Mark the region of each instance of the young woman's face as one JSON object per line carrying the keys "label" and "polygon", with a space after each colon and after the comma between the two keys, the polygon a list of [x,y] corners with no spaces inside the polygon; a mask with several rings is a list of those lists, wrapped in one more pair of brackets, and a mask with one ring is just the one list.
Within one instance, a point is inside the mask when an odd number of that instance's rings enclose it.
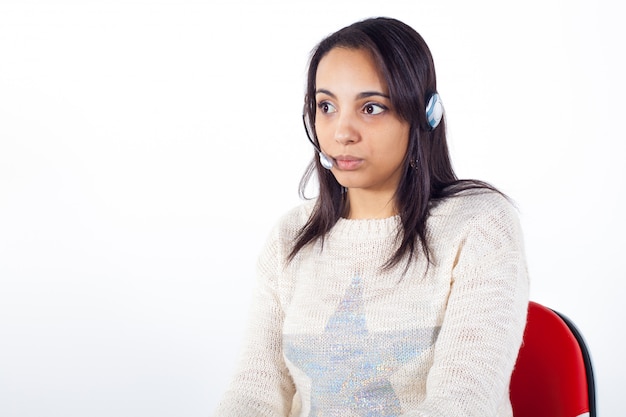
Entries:
{"label": "young woman's face", "polygon": [[357,188],[392,193],[396,191],[403,172],[403,164],[409,141],[409,124],[398,116],[391,104],[387,85],[369,52],[359,49],[334,48],[323,57],[319,64],[316,75],[316,101],[317,105],[315,127],[320,146],[323,152],[333,158],[334,164],[332,171],[339,183],[349,189]]}

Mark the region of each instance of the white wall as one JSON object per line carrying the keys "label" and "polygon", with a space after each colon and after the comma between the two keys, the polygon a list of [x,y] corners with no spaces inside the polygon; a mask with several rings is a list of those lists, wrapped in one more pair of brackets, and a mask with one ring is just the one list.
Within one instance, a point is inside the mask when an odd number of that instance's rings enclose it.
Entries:
{"label": "white wall", "polygon": [[0,5],[0,415],[5,417],[66,416],[207,416],[213,409],[233,370],[241,340],[257,254],[269,230],[280,214],[299,202],[296,184],[312,153],[299,122],[307,52],[327,33],[367,16],[389,15],[413,25],[430,44],[437,64],[440,92],[446,105],[453,159],[459,175],[489,180],[517,200],[525,230],[533,298],[560,310],[577,322],[593,351],[601,415],[619,415],[621,390],[626,383],[623,355],[626,276],[623,266],[625,186],[624,65],[622,14],[617,0],[533,0],[514,3],[498,1],[354,1],[320,0],[306,4],[287,0],[198,1],[186,0],[51,1],[1,0]]}

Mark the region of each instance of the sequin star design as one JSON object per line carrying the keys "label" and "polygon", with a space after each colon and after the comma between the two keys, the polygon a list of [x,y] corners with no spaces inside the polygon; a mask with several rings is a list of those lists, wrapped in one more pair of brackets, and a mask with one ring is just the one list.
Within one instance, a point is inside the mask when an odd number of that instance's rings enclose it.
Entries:
{"label": "sequin star design", "polygon": [[396,417],[402,413],[401,405],[392,386],[389,378],[403,364],[418,356],[434,342],[439,329],[416,329],[400,331],[372,333],[368,332],[363,311],[362,285],[360,280],[357,276],[347,290],[344,298],[326,325],[324,333],[317,335],[284,335],[285,356],[311,378],[310,417],[330,417],[349,415],[364,417]]}

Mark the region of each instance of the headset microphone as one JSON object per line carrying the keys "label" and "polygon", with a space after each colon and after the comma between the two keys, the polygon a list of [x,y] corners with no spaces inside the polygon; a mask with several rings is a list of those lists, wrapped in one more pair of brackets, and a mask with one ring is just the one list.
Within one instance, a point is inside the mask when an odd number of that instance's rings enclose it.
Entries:
{"label": "headset microphone", "polygon": [[314,142],[311,136],[310,130],[309,123],[307,123],[308,120],[305,114],[303,114],[303,122],[308,139],[316,150],[318,152],[319,156],[320,163],[322,167],[328,170],[332,169],[333,165],[333,159],[324,153],[319,146],[319,145]]}
{"label": "headset microphone", "polygon": [[331,158],[325,154],[320,150],[319,152],[318,150],[320,162],[323,168],[327,169],[328,170],[332,169],[333,165],[333,162]]}

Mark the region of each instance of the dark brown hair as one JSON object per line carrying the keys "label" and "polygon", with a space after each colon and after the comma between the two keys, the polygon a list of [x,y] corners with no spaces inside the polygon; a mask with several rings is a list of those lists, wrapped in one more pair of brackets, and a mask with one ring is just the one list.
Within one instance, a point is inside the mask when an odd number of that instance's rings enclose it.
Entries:
{"label": "dark brown hair", "polygon": [[[433,202],[455,195],[464,190],[473,189],[487,189],[497,191],[489,184],[474,180],[459,180],[454,173],[450,159],[446,138],[445,117],[435,129],[431,129],[426,116],[426,104],[431,95],[437,92],[435,69],[431,52],[422,37],[411,27],[395,19],[385,18],[372,18],[352,24],[332,34],[321,41],[313,51],[309,62],[304,110],[304,116],[312,130],[311,137],[319,145],[315,133],[316,102],[315,98],[317,69],[322,58],[331,50],[338,47],[366,50],[372,54],[387,84],[392,105],[397,114],[410,124],[409,143],[404,163],[404,171],[394,198],[402,226],[398,233],[398,247],[385,266],[390,267],[397,264],[408,254],[415,255],[418,242],[429,263],[431,258],[426,235],[426,223]],[[318,174],[319,196],[310,218],[300,231],[289,257],[291,260],[305,245],[325,236],[345,212],[347,203],[344,191],[330,170],[324,169],[315,156],[303,176],[300,186],[300,193],[304,198],[304,189],[314,173]]]}

